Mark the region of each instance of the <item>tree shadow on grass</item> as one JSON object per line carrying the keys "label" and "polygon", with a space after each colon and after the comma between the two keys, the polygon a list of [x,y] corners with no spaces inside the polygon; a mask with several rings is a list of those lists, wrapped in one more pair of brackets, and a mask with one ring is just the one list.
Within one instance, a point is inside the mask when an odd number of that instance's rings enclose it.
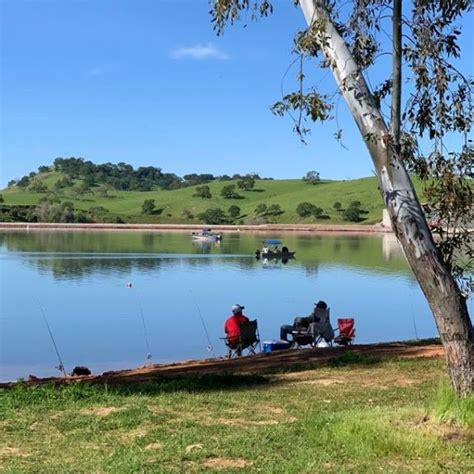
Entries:
{"label": "tree shadow on grass", "polygon": [[151,213],[151,215],[157,215],[157,216],[161,215],[164,210],[164,208],[156,208],[158,209],[154,209]]}
{"label": "tree shadow on grass", "polygon": [[102,387],[110,393],[125,396],[139,394],[150,395],[154,394],[180,392],[193,393],[234,390],[253,388],[272,384],[272,378],[267,375],[218,374],[207,375],[187,375],[168,377],[158,377],[153,381],[142,383],[133,383],[102,386],[97,386],[97,388]]}

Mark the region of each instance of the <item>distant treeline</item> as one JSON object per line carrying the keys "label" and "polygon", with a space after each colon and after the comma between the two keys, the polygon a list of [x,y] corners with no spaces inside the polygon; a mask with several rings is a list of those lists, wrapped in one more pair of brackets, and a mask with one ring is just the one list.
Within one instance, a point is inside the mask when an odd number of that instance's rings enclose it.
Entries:
{"label": "distant treeline", "polygon": [[[123,162],[116,164],[111,163],[95,164],[82,158],[60,158],[55,159],[52,166],[39,166],[38,173],[33,172],[17,180],[9,181],[8,186],[17,186],[27,188],[38,174],[46,173],[53,170],[62,173],[69,179],[82,180],[85,186],[90,187],[105,185],[117,190],[128,191],[150,191],[157,188],[168,190],[208,183],[215,180],[226,181],[240,179],[245,176],[238,174],[217,176],[207,173],[200,174],[194,173],[188,174],[181,177],[173,173],[163,173],[161,168],[151,166],[135,168],[131,165]],[[248,175],[256,179],[262,179],[255,173]]]}

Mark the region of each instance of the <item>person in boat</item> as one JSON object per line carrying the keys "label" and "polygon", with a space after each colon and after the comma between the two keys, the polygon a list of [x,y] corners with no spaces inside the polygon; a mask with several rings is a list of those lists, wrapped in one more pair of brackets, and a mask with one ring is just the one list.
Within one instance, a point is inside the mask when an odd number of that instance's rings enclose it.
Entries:
{"label": "person in boat", "polygon": [[269,249],[265,244],[262,249],[262,254],[267,254],[269,251]]}
{"label": "person in boat", "polygon": [[324,310],[328,309],[327,303],[321,300],[316,303],[312,312],[308,316],[295,318],[293,325],[282,325],[280,328],[280,339],[288,342],[288,335],[293,333],[294,330],[308,329],[314,340],[320,336],[329,344],[334,338],[334,331],[330,322],[329,317],[324,319],[319,316],[320,310]]}
{"label": "person in boat", "polygon": [[227,345],[232,348],[236,348],[239,344],[240,332],[240,323],[247,322],[250,320],[242,312],[245,307],[239,304],[234,304],[231,309],[232,313],[225,322],[224,329],[226,334],[227,340]]}

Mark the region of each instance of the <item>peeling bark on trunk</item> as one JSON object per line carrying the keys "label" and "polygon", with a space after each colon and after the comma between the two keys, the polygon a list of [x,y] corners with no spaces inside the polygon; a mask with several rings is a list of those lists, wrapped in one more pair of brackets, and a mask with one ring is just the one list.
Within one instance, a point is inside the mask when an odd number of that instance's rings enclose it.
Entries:
{"label": "peeling bark on trunk", "polygon": [[453,387],[459,395],[466,396],[472,392],[474,383],[474,349],[473,330],[465,300],[460,293],[457,284],[439,256],[409,175],[400,157],[398,149],[361,72],[353,59],[345,42],[329,19],[323,2],[316,0],[300,0],[300,5],[309,26],[316,20],[323,20],[325,39],[322,49],[342,94],[345,99],[366,144],[376,169],[380,190],[391,219],[393,228],[408,261],[432,310],[445,351],[447,363]]}

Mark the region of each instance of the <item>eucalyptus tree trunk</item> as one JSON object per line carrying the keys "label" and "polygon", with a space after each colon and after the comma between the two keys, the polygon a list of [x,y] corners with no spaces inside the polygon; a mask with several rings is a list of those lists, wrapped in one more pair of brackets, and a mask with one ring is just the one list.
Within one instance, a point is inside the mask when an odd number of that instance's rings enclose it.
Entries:
{"label": "eucalyptus tree trunk", "polygon": [[[390,217],[394,231],[404,251],[406,257],[432,310],[445,352],[450,376],[455,391],[462,397],[472,393],[474,381],[474,349],[473,330],[465,300],[460,293],[457,285],[451,274],[439,256],[409,175],[401,159],[399,145],[399,116],[394,110],[396,103],[392,102],[392,134],[388,128],[360,70],[354,60],[344,40],[339,34],[330,19],[323,0],[300,0],[300,5],[309,26],[315,21],[324,37],[320,44],[341,92],[346,101],[368,149],[376,169],[380,190]],[[400,101],[400,57],[394,57],[394,85],[398,82],[398,90],[394,91],[394,101]]]}

